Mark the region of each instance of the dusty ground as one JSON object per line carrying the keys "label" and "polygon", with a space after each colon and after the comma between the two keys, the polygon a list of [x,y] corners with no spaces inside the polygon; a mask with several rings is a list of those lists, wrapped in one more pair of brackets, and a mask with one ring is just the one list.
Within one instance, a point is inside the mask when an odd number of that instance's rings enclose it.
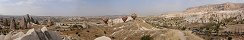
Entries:
{"label": "dusty ground", "polygon": [[[67,29],[59,28],[55,31],[59,31],[60,33],[60,35],[64,36],[72,38],[70,39],[85,40],[93,40],[98,37],[103,36],[107,36],[111,38],[113,40],[139,40],[145,35],[151,35],[150,37],[154,38],[152,39],[155,40],[164,40],[166,38],[170,39],[174,39],[174,37],[170,38],[168,38],[172,35],[170,32],[170,35],[164,33],[167,33],[171,31],[173,32],[173,36],[175,32],[175,34],[181,33],[179,35],[181,34],[183,36],[180,36],[176,35],[175,37],[179,38],[179,39],[181,38],[186,39],[185,35],[186,35],[185,33],[178,30],[179,31],[172,31],[174,29],[169,29],[165,28],[161,29],[156,28],[151,25],[147,23],[143,20],[142,19],[138,19],[136,20],[128,21],[124,23],[121,23],[115,24],[111,26],[106,25],[106,24],[99,26],[89,26],[89,28],[85,29],[69,28]],[[51,29],[50,27],[49,29]]]}

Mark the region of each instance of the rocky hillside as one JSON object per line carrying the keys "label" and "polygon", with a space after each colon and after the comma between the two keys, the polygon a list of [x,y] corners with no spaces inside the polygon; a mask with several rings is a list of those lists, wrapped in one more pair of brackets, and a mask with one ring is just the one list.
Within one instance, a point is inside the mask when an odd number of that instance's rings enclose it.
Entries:
{"label": "rocky hillside", "polygon": [[0,35],[0,40],[62,40],[62,39],[57,32],[53,31],[48,31],[46,27],[44,27],[40,29],[34,29],[34,28],[29,30],[25,33],[22,31],[12,31],[10,32],[6,35]]}
{"label": "rocky hillside", "polygon": [[[199,6],[186,9],[185,11],[179,13],[165,14],[164,14],[160,16],[147,17],[143,19],[145,19],[147,23],[151,24],[158,28],[169,28],[173,29],[188,30],[196,30],[196,29],[203,33],[203,35],[201,37],[207,40],[214,40],[228,39],[228,38],[221,36],[214,36],[217,38],[208,38],[210,37],[205,35],[213,35],[210,33],[220,33],[220,35],[225,34],[227,34],[223,32],[240,32],[244,30],[240,29],[235,29],[243,26],[239,26],[244,24],[244,7],[244,3],[224,3],[222,4],[215,4]],[[231,38],[235,39],[239,39],[240,38],[236,38],[236,36]],[[231,34],[234,35],[239,35],[237,34]],[[235,28],[233,26],[234,26],[238,26]],[[231,37],[229,34],[227,36]],[[230,31],[231,30],[236,30],[234,31]],[[230,25],[232,26],[228,26],[229,25]],[[244,37],[239,37],[242,38]],[[226,31],[227,29],[228,31]],[[239,31],[236,31],[237,30]],[[201,33],[200,34],[202,35]]]}
{"label": "rocky hillside", "polygon": [[222,21],[226,19],[233,18],[237,18],[235,19],[239,21],[243,19],[244,15],[243,17],[244,10],[241,10],[244,8],[244,4],[242,3],[226,3],[222,4],[219,4],[207,5],[195,7],[189,8],[183,12],[179,13],[171,14],[161,15],[160,17],[170,18],[175,17],[180,17],[185,19],[183,20],[186,20],[188,22],[192,22],[205,23],[209,22],[211,20],[218,21]]}
{"label": "rocky hillside", "polygon": [[244,8],[244,3],[225,3],[221,4],[218,4],[206,5],[195,7],[189,8],[184,11],[186,12],[203,12],[216,11],[220,11],[233,10],[240,10]]}
{"label": "rocky hillside", "polygon": [[[243,35],[244,35],[243,31],[242,37],[239,37],[240,33],[239,30],[244,31],[242,27],[244,24],[244,10],[242,10],[244,7],[244,3],[225,3],[223,4],[219,4],[207,5],[189,8],[183,12],[173,12],[169,14],[165,14],[158,16],[137,17],[136,19],[132,19],[134,18],[130,16],[127,16],[126,20],[123,20],[124,16],[123,17],[119,16],[120,17],[112,16],[108,16],[110,19],[107,20],[107,24],[102,18],[98,17],[85,17],[87,18],[79,17],[59,17],[49,18],[52,19],[58,19],[55,21],[52,21],[57,24],[52,24],[51,20],[47,20],[47,23],[42,25],[35,24],[32,29],[20,29],[16,31],[5,32],[5,28],[0,31],[2,33],[0,36],[0,40],[141,40],[147,39],[156,40],[222,40],[226,39],[226,40],[232,37],[234,39],[244,38]],[[230,31],[234,33],[235,31],[235,34],[227,33],[225,32],[230,32]],[[219,33],[221,35],[215,35]],[[49,24],[52,25],[52,26],[47,25]],[[45,27],[45,26],[49,26],[50,27]],[[11,22],[11,24],[13,23],[15,22]],[[45,18],[47,17],[42,17]],[[229,35],[224,35],[227,34]]]}
{"label": "rocky hillside", "polygon": [[[102,27],[90,26],[89,28],[81,30],[82,29],[74,29],[71,31],[62,31],[60,30],[61,35],[72,36],[68,39],[73,40],[71,39],[86,40],[100,40],[98,39],[102,40],[103,38],[107,39],[106,38],[114,40],[139,40],[144,37],[144,36],[149,35],[149,38],[150,36],[152,40],[190,40],[190,38],[198,39],[203,40],[203,39],[197,36],[196,35],[189,32],[178,30],[170,29],[164,28],[166,29],[160,29],[156,28],[153,26],[145,22],[144,21],[144,20],[138,18],[137,20],[133,20],[120,23],[116,23],[110,26],[104,26],[106,27],[100,26]],[[148,38],[147,36],[146,38]],[[172,36],[173,35],[175,36]]]}

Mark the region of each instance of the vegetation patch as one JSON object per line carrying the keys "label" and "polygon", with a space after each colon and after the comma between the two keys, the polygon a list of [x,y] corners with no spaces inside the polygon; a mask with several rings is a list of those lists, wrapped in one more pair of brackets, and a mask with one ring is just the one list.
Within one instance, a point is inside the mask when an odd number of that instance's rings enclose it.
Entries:
{"label": "vegetation patch", "polygon": [[143,35],[145,36],[141,37],[141,40],[152,40],[153,38],[149,36],[151,35]]}

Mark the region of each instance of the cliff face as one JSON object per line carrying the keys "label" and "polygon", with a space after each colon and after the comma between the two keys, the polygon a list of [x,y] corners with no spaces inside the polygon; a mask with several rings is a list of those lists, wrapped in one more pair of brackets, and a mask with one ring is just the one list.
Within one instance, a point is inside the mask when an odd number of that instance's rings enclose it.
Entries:
{"label": "cliff face", "polygon": [[160,17],[170,18],[175,17],[180,17],[185,18],[183,19],[189,22],[192,22],[205,23],[209,22],[210,20],[221,21],[225,19],[233,18],[234,16],[234,18],[237,17],[236,21],[237,20],[243,20],[244,18],[243,19],[244,15],[243,17],[244,9],[243,11],[244,7],[244,3],[225,3],[221,4],[218,4],[206,5],[195,7],[189,8],[184,11],[185,12],[175,14],[171,14],[161,15]]}
{"label": "cliff face", "polygon": [[186,15],[182,16],[186,18],[184,19],[190,22],[195,22],[206,23],[210,21],[211,20],[221,21],[222,20],[231,18],[236,17],[238,18],[234,20],[243,20],[243,16],[244,10],[243,11],[244,7],[244,3],[222,3],[224,4],[219,4],[207,5],[201,6],[190,8],[184,11],[184,14],[188,14]]}
{"label": "cliff face", "polygon": [[225,3],[221,4],[216,4],[210,5],[206,5],[195,7],[189,8],[184,11],[185,12],[193,13],[192,12],[194,13],[195,12],[203,12],[216,11],[220,11],[233,10],[240,10],[244,8],[244,3]]}

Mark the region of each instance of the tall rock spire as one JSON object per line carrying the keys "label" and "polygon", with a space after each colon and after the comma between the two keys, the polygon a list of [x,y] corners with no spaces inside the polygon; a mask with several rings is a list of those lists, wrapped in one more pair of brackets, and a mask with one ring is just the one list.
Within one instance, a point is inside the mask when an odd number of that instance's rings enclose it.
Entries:
{"label": "tall rock spire", "polygon": [[35,19],[34,21],[33,17],[30,17],[30,22],[35,23]]}
{"label": "tall rock spire", "polygon": [[5,17],[3,22],[4,26],[9,26],[9,20],[6,18]]}
{"label": "tall rock spire", "polygon": [[11,30],[15,30],[17,25],[16,24],[15,19],[13,17],[11,21],[10,28]]}
{"label": "tall rock spire", "polygon": [[50,17],[47,21],[47,23],[48,21],[47,26],[51,26],[55,24],[54,23],[51,19]]}
{"label": "tall rock spire", "polygon": [[31,19],[30,21],[30,17],[28,13],[27,16],[27,22],[30,23]]}
{"label": "tall rock spire", "polygon": [[27,28],[27,24],[26,19],[27,18],[23,17],[20,22],[20,25],[22,29],[23,29]]}
{"label": "tall rock spire", "polygon": [[105,24],[109,24],[108,23],[109,18],[103,17],[102,19]]}
{"label": "tall rock spire", "polygon": [[123,16],[122,18],[123,22],[127,22],[125,21],[129,18],[127,16]]}
{"label": "tall rock spire", "polygon": [[137,17],[137,15],[138,14],[135,13],[131,14],[131,16],[133,19],[134,21]]}

